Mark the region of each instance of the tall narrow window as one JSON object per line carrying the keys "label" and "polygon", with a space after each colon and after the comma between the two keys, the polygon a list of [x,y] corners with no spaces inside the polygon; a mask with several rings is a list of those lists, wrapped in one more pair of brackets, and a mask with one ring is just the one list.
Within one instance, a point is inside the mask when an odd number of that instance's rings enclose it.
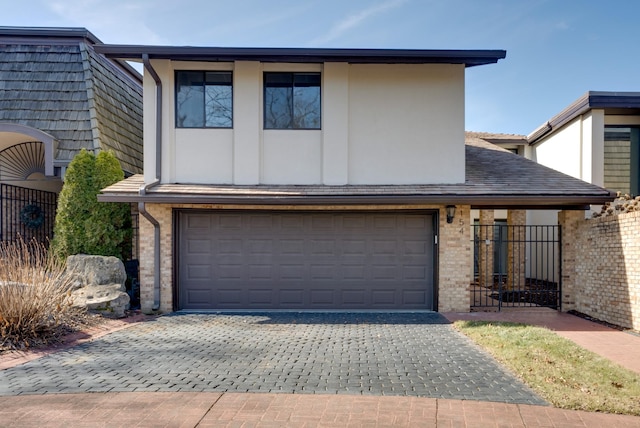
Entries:
{"label": "tall narrow window", "polygon": [[186,71],[176,71],[176,127],[181,128],[231,128],[233,124],[232,117],[232,72]]}
{"label": "tall narrow window", "polygon": [[321,78],[320,73],[293,73],[269,72],[264,74],[264,129],[320,129],[321,121],[320,82]]}

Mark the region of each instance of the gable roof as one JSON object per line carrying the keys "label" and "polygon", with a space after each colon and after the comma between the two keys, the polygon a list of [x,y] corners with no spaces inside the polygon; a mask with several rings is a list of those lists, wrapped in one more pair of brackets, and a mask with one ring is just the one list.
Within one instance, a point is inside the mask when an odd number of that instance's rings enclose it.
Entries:
{"label": "gable roof", "polygon": [[0,27],[0,122],[29,126],[53,136],[57,143],[53,156],[54,165],[65,165],[83,148],[91,151],[100,150],[112,150],[120,162],[123,169],[129,173],[142,172],[142,76],[127,64],[108,59],[94,51],[94,47],[101,42],[85,28],[52,28]]}
{"label": "gable roof", "polygon": [[102,45],[95,47],[97,51],[110,58],[127,59],[141,59],[144,55],[148,55],[150,59],[162,59],[200,61],[213,61],[217,62],[241,60],[250,61],[300,63],[344,62],[353,63],[389,63],[412,64],[437,63],[444,64],[463,64],[467,67],[494,63],[506,57],[506,51],[502,50],[421,50],[399,49],[337,49],[315,48],[249,48],[215,47],[171,46],[127,45]]}
{"label": "gable roof", "polygon": [[140,196],[137,191],[144,182],[140,174],[105,188],[97,199],[107,202],[125,202],[143,201],[153,203],[164,203],[255,204],[276,205],[299,204],[303,205],[342,204],[348,205],[365,204],[468,204],[475,208],[548,208],[585,209],[591,204],[600,204],[613,200],[615,195],[610,191],[574,178],[531,161],[490,143],[476,135],[467,135],[465,148],[466,170],[466,181],[462,184],[392,185],[357,185],[335,186],[311,185],[260,185],[250,186],[183,184],[161,184],[149,189],[145,196]]}
{"label": "gable roof", "polygon": [[529,145],[534,143],[549,133],[563,126],[577,117],[593,109],[603,109],[612,115],[624,110],[629,114],[628,109],[637,109],[635,113],[640,114],[640,92],[611,92],[589,91],[562,111],[534,130],[527,138]]}

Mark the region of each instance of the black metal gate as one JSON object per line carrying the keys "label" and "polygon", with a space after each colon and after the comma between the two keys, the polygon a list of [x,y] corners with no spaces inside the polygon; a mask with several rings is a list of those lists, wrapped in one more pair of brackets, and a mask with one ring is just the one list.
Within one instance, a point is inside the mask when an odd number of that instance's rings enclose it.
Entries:
{"label": "black metal gate", "polygon": [[557,309],[561,304],[560,225],[535,226],[531,225],[509,225],[497,223],[493,225],[473,225],[474,260],[474,280],[471,286],[471,308],[494,308],[499,310],[503,307],[549,307]]}
{"label": "black metal gate", "polygon": [[57,193],[26,188],[4,184],[0,184],[0,241],[14,241],[21,237],[24,241],[36,240],[47,245],[53,237],[53,233],[57,204]]}

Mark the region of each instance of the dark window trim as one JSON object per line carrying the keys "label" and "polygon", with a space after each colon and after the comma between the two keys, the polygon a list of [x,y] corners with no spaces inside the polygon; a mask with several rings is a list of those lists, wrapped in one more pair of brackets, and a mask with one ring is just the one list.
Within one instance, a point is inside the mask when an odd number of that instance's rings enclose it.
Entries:
{"label": "dark window trim", "polygon": [[[291,72],[287,71],[265,71],[263,74],[263,100],[262,104],[263,112],[263,130],[270,131],[274,130],[295,131],[304,130],[317,131],[322,130],[322,73],[318,71],[295,71]],[[272,128],[266,127],[267,120],[266,115],[268,110],[265,108],[266,98],[266,92],[267,88],[266,81],[266,76],[269,74],[288,74],[292,76],[292,81],[295,81],[294,76],[297,74],[309,74],[318,75],[320,79],[319,89],[320,93],[319,106],[319,126],[316,128],[297,128],[293,127],[289,128]],[[292,110],[293,112],[293,105]]]}
{"label": "dark window trim", "polygon": [[[174,125],[175,129],[234,129],[234,78],[232,70],[194,70],[183,69],[174,71]],[[230,126],[178,126],[178,73],[182,72],[202,73],[204,77],[207,73],[226,73],[231,75],[231,122]],[[203,81],[207,81],[206,80],[203,76]]]}

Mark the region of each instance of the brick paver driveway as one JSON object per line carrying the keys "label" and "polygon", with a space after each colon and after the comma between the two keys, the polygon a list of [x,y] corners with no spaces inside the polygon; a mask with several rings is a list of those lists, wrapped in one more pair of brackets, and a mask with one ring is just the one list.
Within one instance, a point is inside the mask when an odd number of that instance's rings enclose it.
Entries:
{"label": "brick paver driveway", "polygon": [[0,372],[0,395],[126,391],[223,391],[387,395],[417,396],[537,404],[547,404],[449,325],[438,313],[350,314],[270,313],[263,314],[177,314],[160,317],[154,321],[135,325],[93,341]]}

